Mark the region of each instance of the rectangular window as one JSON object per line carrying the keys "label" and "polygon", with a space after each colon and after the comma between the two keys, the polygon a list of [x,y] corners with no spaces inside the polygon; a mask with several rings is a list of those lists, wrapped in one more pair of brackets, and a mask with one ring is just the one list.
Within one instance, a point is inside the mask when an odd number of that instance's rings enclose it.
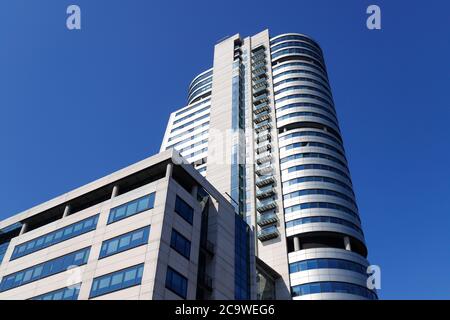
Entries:
{"label": "rectangular window", "polygon": [[109,274],[94,278],[90,294],[90,298],[92,298],[120,290],[124,289],[141,284],[144,266],[144,264],[140,264],[135,266],[134,266],[114,272]]}
{"label": "rectangular window", "polygon": [[107,257],[148,243],[148,241],[150,230],[150,225],[127,233],[108,240],[103,241],[100,253],[99,259]]}
{"label": "rectangular window", "polygon": [[177,196],[176,198],[175,207],[175,212],[179,214],[186,221],[191,224],[193,223],[193,213],[194,211],[192,207],[187,204],[184,200]]}
{"label": "rectangular window", "polygon": [[68,254],[48,261],[9,275],[4,276],[0,284],[0,292],[1,292],[27,284],[58,273],[66,271],[69,266],[80,266],[86,264],[89,256],[90,248],[89,247]]}
{"label": "rectangular window", "polygon": [[15,247],[10,260],[13,260],[46,248],[62,242],[88,232],[95,230],[97,225],[99,214],[90,217],[80,221],[34,239],[18,245]]}
{"label": "rectangular window", "polygon": [[189,259],[190,255],[190,250],[191,242],[177,231],[174,229],[172,229],[171,240],[171,244],[170,244],[173,249],[188,259]]}
{"label": "rectangular window", "polygon": [[143,197],[114,208],[110,210],[110,212],[108,220],[108,224],[124,219],[128,217],[153,208],[154,204],[155,196],[155,192]]}
{"label": "rectangular window", "polygon": [[176,294],[184,299],[186,299],[187,295],[187,278],[182,275],[181,274],[170,267],[168,267],[166,277],[166,288],[170,290]]}
{"label": "rectangular window", "polygon": [[70,287],[60,289],[44,294],[32,298],[29,300],[77,300],[81,283],[74,285]]}

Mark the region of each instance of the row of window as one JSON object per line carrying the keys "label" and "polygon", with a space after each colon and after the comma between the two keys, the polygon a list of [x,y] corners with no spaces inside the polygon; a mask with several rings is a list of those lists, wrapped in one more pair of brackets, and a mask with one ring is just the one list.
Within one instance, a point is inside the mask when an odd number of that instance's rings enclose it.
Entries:
{"label": "row of window", "polygon": [[302,108],[306,107],[308,108],[312,108],[324,111],[326,112],[333,117],[334,121],[333,122],[337,123],[338,121],[333,109],[328,106],[324,106],[319,104],[302,102],[297,102],[299,103],[291,103],[276,109],[277,110],[277,114],[283,111],[291,109]]}
{"label": "row of window", "polygon": [[95,230],[97,225],[99,215],[96,215],[80,221],[57,230],[16,246],[12,254],[11,259],[12,260],[16,259],[51,246],[62,242],[88,232]]}
{"label": "row of window", "polygon": [[321,50],[317,43],[311,39],[307,37],[300,35],[294,34],[290,34],[292,35],[287,35],[281,36],[275,39],[271,40],[270,41],[270,45],[272,46],[276,44],[284,41],[295,40],[304,41],[313,44],[321,53]]}
{"label": "row of window", "polygon": [[[296,74],[304,74],[311,75],[315,77],[320,78],[326,85],[327,83],[326,87],[328,90],[330,89],[328,85],[328,80],[320,74],[317,73],[312,71],[301,69],[292,69],[294,70],[290,70],[282,72],[273,76],[273,80],[286,75]],[[308,67],[312,67],[317,70],[318,69],[313,67],[313,66],[306,63],[296,63],[296,65],[300,65]],[[283,65],[275,69],[281,69],[281,68],[286,66],[287,65]],[[322,85],[324,85],[323,82]]]}
{"label": "row of window", "polygon": [[180,141],[176,143],[171,145],[169,144],[166,148],[166,150],[171,148],[175,148],[175,147],[180,145],[186,142],[191,141],[195,139],[206,135],[207,134],[209,129],[206,129],[197,134],[190,136],[187,138]]}
{"label": "row of window", "polygon": [[192,81],[189,87],[190,90],[199,83],[203,81],[205,79],[212,76],[213,74],[213,70],[209,70],[211,71],[207,71],[206,73],[199,76]]}
{"label": "row of window", "polygon": [[273,67],[273,73],[274,73],[285,68],[292,67],[298,67],[296,66],[304,67],[308,67],[314,69],[318,71],[326,77],[326,74],[323,69],[319,66],[317,64],[315,61],[305,61],[299,62],[301,61],[297,61],[293,62],[288,62],[283,64],[277,65]]}
{"label": "row of window", "polygon": [[209,126],[209,121],[208,121],[206,122],[205,122],[200,125],[194,127],[188,130],[170,137],[168,140],[168,142],[169,142],[176,139],[184,136],[191,132],[192,132],[199,129],[204,128]]}
{"label": "row of window", "polygon": [[332,123],[338,126],[337,122],[334,120],[324,115],[318,113],[312,112],[295,112],[277,118],[277,121],[281,121],[293,118],[300,117],[308,117],[306,116],[317,117],[323,119]]}
{"label": "row of window", "polygon": [[294,99],[302,98],[306,98],[316,100],[326,104],[327,105],[332,109],[335,110],[333,103],[330,103],[330,101],[321,97],[315,95],[309,94],[293,94],[275,100],[275,101],[277,104],[284,101]]}
{"label": "row of window", "polygon": [[[309,49],[313,51],[317,51],[317,47],[304,42],[294,41],[287,41],[289,42],[284,42],[282,43],[271,47],[271,52],[274,52],[280,49],[288,47],[301,47]],[[319,50],[319,57],[321,53]]]}
{"label": "row of window", "polygon": [[79,291],[81,284],[81,283],[73,285],[73,286],[60,289],[50,292],[31,298],[30,300],[76,300],[78,299]]}
{"label": "row of window", "polygon": [[331,94],[330,89],[321,82],[314,79],[303,77],[293,77],[283,80],[282,80],[276,83],[274,83],[274,87],[276,87],[286,83],[295,82],[308,82],[316,84],[320,86],[325,89],[326,95],[331,98]]}
{"label": "row of window", "polygon": [[196,80],[195,84],[194,84],[189,87],[188,96],[189,96],[197,89],[207,84],[212,82],[212,74],[210,78],[208,75],[208,78],[203,78],[206,80],[202,80],[198,82]]}
{"label": "row of window", "polygon": [[331,104],[333,103],[332,97],[326,92],[322,90],[315,87],[303,85],[294,85],[296,86],[291,86],[275,91],[275,95],[278,95],[285,92],[297,90],[305,90],[314,91],[324,95],[330,100],[326,101],[328,100],[324,100]]}
{"label": "row of window", "polygon": [[176,117],[189,111],[211,100],[209,98],[205,100],[202,100],[201,102],[194,104],[191,105],[182,110],[178,111],[175,115]]}
{"label": "row of window", "polygon": [[182,153],[190,150],[196,147],[207,143],[208,141],[208,139],[204,139],[196,143],[192,144],[180,149],[177,150],[181,153]]}
{"label": "row of window", "polygon": [[359,217],[357,213],[356,213],[352,210],[344,206],[332,203],[324,202],[306,202],[308,203],[303,203],[288,207],[284,209],[286,215],[287,214],[288,214],[303,210],[312,209],[330,209],[346,213],[351,215],[359,220]]}
{"label": "row of window", "polygon": [[150,194],[135,200],[129,202],[114,208],[110,210],[110,213],[108,219],[108,224],[116,222],[139,213],[154,208],[155,194],[154,192]]}
{"label": "row of window", "polygon": [[212,83],[203,87],[201,87],[191,94],[189,95],[188,99],[190,100],[202,93],[211,89],[212,87]]}
{"label": "row of window", "polygon": [[304,190],[301,190],[289,193],[285,195],[284,195],[283,199],[286,200],[302,196],[313,195],[326,195],[340,198],[349,202],[355,205],[356,206],[354,199],[344,194],[332,190],[324,189],[308,189]]}
{"label": "row of window", "polygon": [[281,158],[280,163],[284,163],[295,160],[305,158],[319,158],[329,160],[335,162],[339,164],[345,168],[347,168],[346,163],[335,157],[325,154],[319,153],[315,153],[309,152],[311,153],[300,153]]}
{"label": "row of window", "polygon": [[325,258],[320,258],[318,259],[311,259],[293,263],[289,264],[289,272],[292,273],[304,271],[308,270],[323,269],[339,269],[353,271],[367,276],[367,267],[355,262],[350,261],[341,259]]}
{"label": "row of window", "polygon": [[351,186],[347,185],[347,184],[335,179],[327,177],[315,176],[309,176],[305,177],[301,177],[292,179],[287,181],[283,183],[283,188],[286,188],[290,186],[302,183],[309,182],[323,182],[338,185],[348,190],[353,194],[354,194],[352,189]]}
{"label": "row of window", "polygon": [[294,48],[286,48],[288,49],[283,49],[271,54],[272,60],[273,60],[281,56],[286,55],[297,54],[306,55],[315,59],[321,64],[323,65],[322,60],[323,62],[323,60],[322,56],[313,51],[308,49]]}
{"label": "row of window", "polygon": [[9,245],[9,242],[5,242],[7,243],[0,244],[0,263],[1,265],[4,256],[6,252]]}
{"label": "row of window", "polygon": [[188,122],[184,124],[172,129],[171,132],[172,133],[180,130],[194,124],[195,123],[201,121],[201,120],[209,118],[210,114],[209,113],[202,116]]}
{"label": "row of window", "polygon": [[208,151],[208,147],[204,148],[195,152],[188,154],[182,154],[183,157],[187,159],[191,158],[195,156],[199,155]]}
{"label": "row of window", "polygon": [[285,135],[280,137],[279,140],[279,141],[283,141],[289,139],[297,137],[310,136],[320,137],[323,138],[328,139],[332,141],[341,145],[341,143],[339,140],[332,136],[331,135],[320,132],[312,131],[299,131],[301,132],[296,132]]}
{"label": "row of window", "polygon": [[287,170],[288,173],[291,173],[299,171],[308,170],[324,170],[339,174],[340,175],[350,181],[352,181],[351,180],[347,173],[341,170],[328,165],[318,164],[307,164],[303,165],[298,165],[290,167]]}
{"label": "row of window", "polygon": [[99,259],[100,259],[125,251],[148,243],[148,241],[150,230],[150,226],[146,226],[148,227],[141,228],[113,238],[105,241],[102,244]]}
{"label": "row of window", "polygon": [[21,286],[34,281],[65,271],[72,266],[80,266],[86,264],[89,256],[90,248],[89,247],[68,254],[45,262],[3,277],[0,287],[0,292]]}
{"label": "row of window", "polygon": [[192,117],[205,111],[210,109],[210,108],[209,104],[208,106],[202,108],[198,110],[180,118],[174,121],[173,124],[174,125]]}
{"label": "row of window", "polygon": [[310,283],[291,287],[293,297],[318,293],[343,293],[356,295],[364,297],[369,299],[376,300],[377,296],[374,292],[364,287],[357,285],[348,283],[340,282],[318,282],[314,283]]}
{"label": "row of window", "polygon": [[327,149],[337,153],[345,157],[344,153],[340,150],[333,146],[324,143],[316,142],[296,142],[298,143],[293,143],[280,148],[281,151],[286,151],[297,148],[304,147],[315,147]]}
{"label": "row of window", "polygon": [[358,232],[358,233],[363,234],[362,230],[356,225],[347,221],[343,219],[333,217],[325,216],[315,216],[313,217],[308,217],[296,219],[288,222],[286,222],[286,228],[293,227],[306,224],[317,223],[330,223],[342,225],[350,228]]}
{"label": "row of window", "polygon": [[140,264],[135,266],[134,266],[111,273],[94,278],[91,289],[89,298],[92,298],[134,286],[141,284],[144,266],[144,264]]}

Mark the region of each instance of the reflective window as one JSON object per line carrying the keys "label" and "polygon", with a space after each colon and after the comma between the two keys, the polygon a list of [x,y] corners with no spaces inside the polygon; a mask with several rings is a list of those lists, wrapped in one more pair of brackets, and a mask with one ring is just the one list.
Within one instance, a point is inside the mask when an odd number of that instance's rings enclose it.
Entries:
{"label": "reflective window", "polygon": [[186,221],[191,224],[193,223],[193,215],[194,211],[192,207],[189,205],[182,199],[178,196],[176,197],[175,208],[175,212],[179,214]]}
{"label": "reflective window", "polygon": [[286,222],[286,228],[293,227],[300,225],[314,223],[331,223],[343,225],[347,227],[351,228],[361,234],[363,234],[362,230],[356,225],[346,220],[334,217],[324,216],[315,216],[313,217],[309,217],[301,218]]}
{"label": "reflective window", "polygon": [[292,273],[304,271],[314,269],[342,269],[356,272],[362,274],[366,276],[368,275],[366,271],[367,267],[358,263],[346,260],[340,259],[322,258],[314,259],[306,260],[289,264],[289,272]]}
{"label": "reflective window", "polygon": [[312,108],[327,112],[333,119],[335,120],[331,122],[336,122],[337,124],[337,118],[334,112],[334,109],[329,107],[330,106],[325,106],[314,103],[299,102],[297,103],[291,103],[283,106],[276,109],[278,114],[279,113],[286,110],[300,108],[305,107]]}
{"label": "reflective window", "polygon": [[128,217],[153,208],[154,204],[155,196],[154,192],[150,194],[122,205],[114,208],[110,210],[110,212],[108,220],[108,224],[121,220]]}
{"label": "reflective window", "polygon": [[285,208],[285,214],[287,214],[302,210],[310,209],[313,208],[326,209],[330,209],[339,211],[350,214],[351,215],[359,219],[358,214],[356,213],[352,210],[344,206],[332,203],[324,202],[310,202],[306,203],[303,203]]}
{"label": "reflective window", "polygon": [[275,95],[277,95],[286,92],[296,90],[306,90],[315,91],[324,95],[328,97],[329,99],[328,103],[332,104],[332,98],[329,94],[329,93],[315,87],[303,85],[298,85],[296,86],[291,86],[275,91]]}
{"label": "reflective window", "polygon": [[64,288],[57,290],[44,294],[32,298],[29,300],[76,300],[78,299],[79,291],[81,283],[74,285],[70,287]]}
{"label": "reflective window", "polygon": [[313,153],[309,152],[311,153],[300,153],[285,157],[281,158],[280,162],[283,163],[294,160],[304,158],[320,158],[329,160],[337,163],[341,165],[346,168],[347,168],[346,164],[344,162],[337,158],[326,154],[318,153]]}
{"label": "reflective window", "polygon": [[308,189],[304,190],[301,190],[289,193],[283,196],[284,200],[290,199],[302,196],[311,195],[325,195],[337,197],[341,199],[345,200],[355,205],[356,207],[356,203],[353,198],[339,192],[333,191],[335,190],[321,189]]}
{"label": "reflective window", "polygon": [[99,258],[103,258],[125,251],[148,243],[148,241],[150,230],[150,226],[138,229],[108,240],[104,241],[102,245]]}
{"label": "reflective window", "polygon": [[292,296],[295,297],[309,294],[320,293],[344,293],[356,295],[364,297],[370,299],[374,300],[378,299],[376,293],[364,287],[357,285],[349,283],[339,282],[318,282],[316,283],[310,283],[291,287],[292,291]]}
{"label": "reflective window", "polygon": [[284,188],[297,184],[309,182],[322,182],[329,183],[341,186],[349,191],[353,194],[354,194],[352,189],[351,186],[347,185],[347,184],[335,179],[326,177],[314,176],[309,176],[307,177],[295,178],[287,181],[282,184]]}
{"label": "reflective window", "polygon": [[295,112],[277,118],[277,121],[281,121],[296,117],[298,117],[303,116],[301,117],[309,116],[321,118],[330,122],[336,125],[337,126],[338,125],[336,121],[324,115],[318,113],[312,112]]}
{"label": "reflective window", "polygon": [[181,274],[170,267],[168,267],[166,275],[166,280],[165,284],[166,288],[173,292],[184,299],[186,299],[187,295],[187,278],[185,277]]}
{"label": "reflective window", "polygon": [[127,288],[141,284],[144,266],[144,264],[140,264],[135,266],[134,266],[114,272],[109,274],[94,278],[92,285],[90,294],[90,298],[92,298]]}
{"label": "reflective window", "polygon": [[31,282],[65,271],[71,266],[80,266],[86,264],[89,256],[90,247],[88,247],[48,261],[12,274],[3,276],[0,286],[0,290],[1,292],[24,285]]}
{"label": "reflective window", "polygon": [[176,251],[188,259],[190,258],[190,254],[191,242],[177,231],[174,229],[172,229],[171,240],[170,246]]}
{"label": "reflective window", "polygon": [[93,216],[52,232],[16,246],[11,257],[11,261],[12,260],[19,258],[37,251],[51,246],[64,241],[75,237],[88,232],[95,230],[97,225],[98,219],[98,215]]}
{"label": "reflective window", "polygon": [[287,172],[289,173],[306,170],[324,170],[336,173],[344,177],[350,182],[350,178],[347,173],[343,171],[328,165],[316,164],[308,164],[304,165],[299,165],[287,168]]}

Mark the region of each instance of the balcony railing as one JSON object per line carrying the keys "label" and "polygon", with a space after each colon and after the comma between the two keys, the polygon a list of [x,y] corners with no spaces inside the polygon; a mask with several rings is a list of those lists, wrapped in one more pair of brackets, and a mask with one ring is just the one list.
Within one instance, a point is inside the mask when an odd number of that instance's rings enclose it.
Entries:
{"label": "balcony railing", "polygon": [[258,115],[254,120],[255,123],[260,123],[262,122],[270,119],[270,115],[268,113],[264,113],[266,114]]}
{"label": "balcony railing", "polygon": [[271,129],[272,125],[268,123],[264,123],[255,127],[256,132],[262,132],[262,131]]}
{"label": "balcony railing", "polygon": [[277,207],[276,202],[273,200],[269,201],[267,201],[263,203],[257,204],[257,211],[261,213],[269,210],[274,209]]}
{"label": "balcony railing", "polygon": [[270,110],[270,105],[269,107],[268,102],[264,102],[262,103],[257,105],[254,109],[254,113],[257,114],[262,113],[262,112]]}
{"label": "balcony railing", "polygon": [[269,188],[265,190],[259,190],[256,194],[256,196],[258,199],[262,199],[270,197],[274,195],[275,195],[275,189],[272,187]]}
{"label": "balcony railing", "polygon": [[271,226],[271,227],[261,229],[258,233],[257,235],[259,240],[264,241],[272,239],[278,237],[279,233],[277,228],[275,226]]}
{"label": "balcony railing", "polygon": [[265,226],[274,223],[278,221],[278,218],[276,214],[274,213],[267,213],[269,214],[259,215],[257,222],[260,227]]}
{"label": "balcony railing", "polygon": [[258,187],[262,187],[273,183],[275,182],[275,178],[272,176],[268,177],[264,177],[258,178],[256,180],[256,184]]}
{"label": "balcony railing", "polygon": [[272,155],[270,154],[266,154],[268,155],[262,156],[256,159],[257,164],[262,164],[268,162],[272,160]]}

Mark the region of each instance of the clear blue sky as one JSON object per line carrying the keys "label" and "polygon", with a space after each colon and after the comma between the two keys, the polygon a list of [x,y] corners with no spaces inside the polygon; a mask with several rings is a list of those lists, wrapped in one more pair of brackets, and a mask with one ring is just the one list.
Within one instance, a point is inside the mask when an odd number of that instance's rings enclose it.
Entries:
{"label": "clear blue sky", "polygon": [[[187,87],[193,76],[211,66],[214,42],[226,36],[239,33],[245,37],[270,27],[272,35],[287,32],[299,32],[309,34],[319,41],[324,51],[369,249],[369,261],[382,267],[382,298],[450,298],[450,106],[448,94],[450,87],[450,3],[440,0],[416,1],[353,0],[339,1],[308,0],[286,1],[228,1],[69,0],[1,0],[0,9],[0,220],[153,154],[158,151],[169,113],[185,104]],[[66,7],[74,2],[82,8],[82,31],[68,31],[65,26]],[[382,31],[370,31],[365,27],[366,9],[369,4],[379,4],[382,10]],[[259,3],[269,6],[261,11]]]}

